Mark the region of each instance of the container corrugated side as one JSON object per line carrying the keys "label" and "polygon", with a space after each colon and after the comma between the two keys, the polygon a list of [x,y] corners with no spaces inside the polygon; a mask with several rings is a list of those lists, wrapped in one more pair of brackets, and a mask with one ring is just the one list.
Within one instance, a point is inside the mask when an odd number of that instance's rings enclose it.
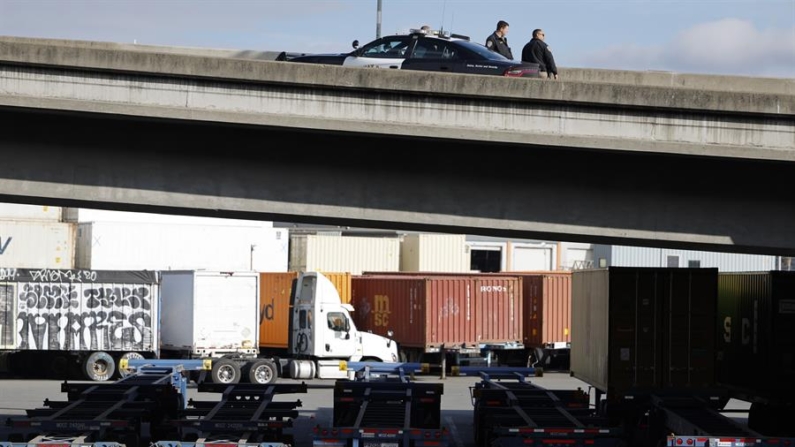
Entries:
{"label": "container corrugated side", "polygon": [[522,342],[524,307],[522,284],[520,278],[496,277],[476,277],[472,279],[474,284],[477,337],[479,343],[497,344],[502,343],[518,343]]}
{"label": "container corrugated side", "polygon": [[524,328],[523,332],[525,345],[531,347],[542,346],[555,343],[571,343],[571,272],[546,272],[544,273],[521,273],[524,307]]}
{"label": "container corrugated side", "polygon": [[770,271],[766,272],[720,273],[719,278],[719,292],[716,341],[717,346],[716,379],[720,384],[729,387],[737,398],[751,401],[778,402],[793,402],[795,395],[795,295],[795,272]]}
{"label": "container corrugated side", "polygon": [[470,271],[470,258],[467,248],[466,235],[428,234],[406,235],[401,242],[400,265],[400,270],[417,272],[422,271],[447,272],[456,273]]}
{"label": "container corrugated side", "polygon": [[341,236],[309,235],[297,238],[291,242],[291,251],[305,249],[305,254],[297,253],[291,253],[291,269],[309,271],[349,272],[356,275],[366,270],[387,271],[399,271],[400,242],[397,237],[363,237]]}
{"label": "container corrugated side", "polygon": [[2,269],[0,283],[0,349],[74,351],[134,351],[142,353],[157,353],[159,348],[159,277],[154,271],[101,271],[50,269]]}
{"label": "container corrugated side", "polygon": [[58,269],[70,269],[74,266],[75,254],[75,229],[73,224],[32,221],[0,221],[0,267],[7,268],[26,268],[37,269],[41,268]]}
{"label": "container corrugated side", "polygon": [[293,282],[297,277],[297,272],[260,272],[260,283],[259,346],[269,348],[288,348],[288,339],[290,308],[290,296]]}
{"label": "container corrugated side", "polygon": [[[714,385],[715,326],[717,289],[717,269],[645,268],[614,267],[603,271],[574,272],[572,303],[574,331],[571,358],[573,375],[608,393],[611,398],[616,399],[633,390],[692,387],[708,387]],[[603,355],[604,346],[608,347],[604,362],[593,354]]]}
{"label": "container corrugated side", "polygon": [[[298,272],[260,272],[260,332],[259,343],[261,348],[286,349],[288,345],[288,338],[290,311],[290,296],[292,288],[292,282],[298,277]],[[351,274],[346,272],[320,272],[334,284],[342,303],[349,304],[351,299]]]}
{"label": "container corrugated side", "polygon": [[101,269],[205,270],[214,271],[287,271],[288,239],[285,229],[247,227],[144,223],[95,222],[79,224],[77,235],[77,261],[80,268]]}
{"label": "container corrugated side", "polygon": [[521,340],[522,316],[521,289],[519,279],[514,277],[496,277],[488,278],[483,275],[438,275],[418,276],[402,275],[386,275],[354,276],[352,280],[354,319],[358,327],[386,336],[388,330],[392,330],[394,339],[403,346],[433,351],[443,346],[448,349],[471,347],[484,343],[517,342]]}
{"label": "container corrugated side", "polygon": [[609,317],[609,278],[607,270],[588,270],[572,272],[572,305],[571,314],[572,321],[570,363],[570,369],[573,376],[603,391],[608,389]]}
{"label": "container corrugated side", "polygon": [[426,280],[419,278],[404,278],[368,276],[369,277],[353,276],[351,289],[354,311],[352,316],[359,331],[369,331],[387,338],[389,329],[393,331],[391,338],[398,342],[401,347],[418,348],[425,348],[430,342],[428,334],[426,311],[427,293]]}
{"label": "container corrugated side", "polygon": [[0,220],[25,221],[42,221],[54,223],[60,222],[62,214],[62,210],[60,207],[9,203],[0,203]]}

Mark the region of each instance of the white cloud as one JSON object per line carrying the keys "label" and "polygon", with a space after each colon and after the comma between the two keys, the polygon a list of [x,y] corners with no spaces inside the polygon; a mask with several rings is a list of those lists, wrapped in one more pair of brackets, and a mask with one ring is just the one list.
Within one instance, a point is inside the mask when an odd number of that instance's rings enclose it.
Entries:
{"label": "white cloud", "polygon": [[795,28],[758,30],[748,21],[730,18],[713,22],[703,23],[681,32],[671,41],[663,46],[640,46],[632,44],[613,46],[583,58],[583,66],[619,69],[644,70],[662,70],[680,72],[761,76],[795,77]]}

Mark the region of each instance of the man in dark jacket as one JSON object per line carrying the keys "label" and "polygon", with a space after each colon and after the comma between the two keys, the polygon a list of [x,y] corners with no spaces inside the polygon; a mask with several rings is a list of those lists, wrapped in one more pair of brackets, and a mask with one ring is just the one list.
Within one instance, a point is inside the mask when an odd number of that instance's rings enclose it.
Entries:
{"label": "man in dark jacket", "polygon": [[541,78],[547,78],[558,79],[557,69],[552,52],[545,40],[545,32],[541,29],[535,29],[533,32],[533,37],[524,47],[522,51],[522,61],[525,62],[539,64]]}
{"label": "man in dark jacket", "polygon": [[506,35],[508,31],[509,25],[507,22],[500,20],[497,24],[495,32],[488,37],[485,44],[487,48],[502,55],[511,60],[513,60],[513,56],[510,48],[508,45]]}

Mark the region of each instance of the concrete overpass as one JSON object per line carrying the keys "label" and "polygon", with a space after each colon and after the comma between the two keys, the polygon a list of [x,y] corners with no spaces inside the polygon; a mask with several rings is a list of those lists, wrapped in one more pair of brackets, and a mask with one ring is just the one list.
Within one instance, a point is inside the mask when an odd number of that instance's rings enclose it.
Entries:
{"label": "concrete overpass", "polygon": [[795,80],[568,69],[560,82],[492,77],[332,67],[276,62],[267,53],[148,47],[97,42],[61,41],[4,37],[0,39],[0,146],[4,167],[0,174],[0,200],[243,218],[282,220],[415,230],[792,255],[795,251],[795,208],[791,193],[795,176]]}

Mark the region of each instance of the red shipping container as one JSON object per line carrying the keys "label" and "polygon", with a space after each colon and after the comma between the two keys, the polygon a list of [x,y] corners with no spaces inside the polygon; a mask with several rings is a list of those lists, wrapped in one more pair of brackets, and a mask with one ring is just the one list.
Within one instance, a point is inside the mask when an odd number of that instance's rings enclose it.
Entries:
{"label": "red shipping container", "polygon": [[555,343],[571,343],[571,272],[540,272],[538,273],[518,273],[522,279],[522,292],[524,300],[523,331],[525,345],[529,347],[545,346]]}
{"label": "red shipping container", "polygon": [[481,343],[520,342],[522,326],[522,302],[520,280],[515,277],[485,278],[481,276],[380,276],[358,276],[352,278],[352,303],[355,309],[353,317],[358,329],[386,336],[388,331],[393,331],[392,337],[403,347],[420,349],[426,352],[434,352],[443,345],[447,349],[476,346]]}

